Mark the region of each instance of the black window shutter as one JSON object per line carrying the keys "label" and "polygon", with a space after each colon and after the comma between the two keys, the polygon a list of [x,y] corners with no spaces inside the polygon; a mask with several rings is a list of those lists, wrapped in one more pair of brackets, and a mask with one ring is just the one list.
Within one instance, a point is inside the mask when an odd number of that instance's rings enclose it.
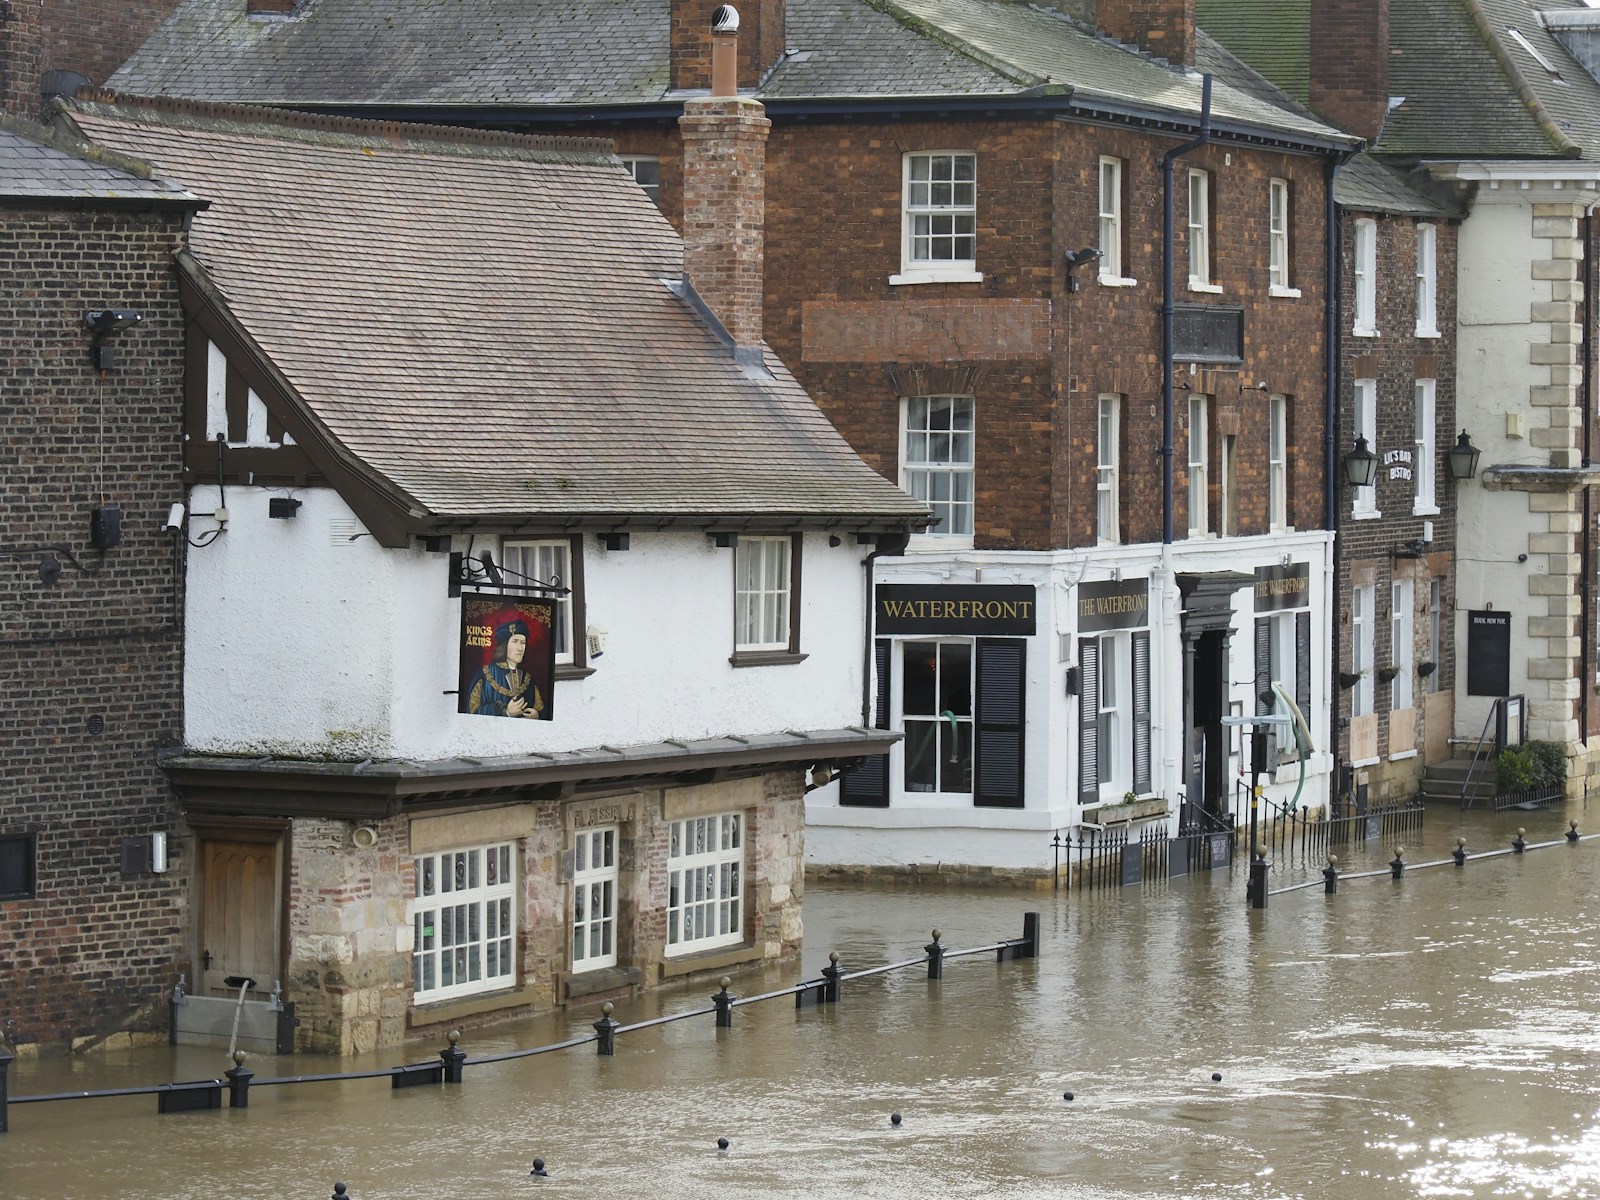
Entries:
{"label": "black window shutter", "polygon": [[[869,756],[857,769],[842,776],[840,790],[840,804],[849,806],[889,807],[889,763],[887,754]],[[874,645],[876,692],[874,711],[874,724],[877,729],[890,728],[891,644],[890,639],[877,639]]]}
{"label": "black window shutter", "polygon": [[1133,697],[1133,790],[1141,795],[1151,792],[1151,699],[1150,676],[1150,633],[1146,630],[1134,632],[1131,637],[1132,653]]}
{"label": "black window shutter", "polygon": [[1311,708],[1312,653],[1311,642],[1311,612],[1304,611],[1296,614],[1296,670],[1295,693],[1296,703],[1308,721]]}
{"label": "black window shutter", "polygon": [[1255,672],[1254,676],[1255,710],[1257,715],[1271,714],[1277,704],[1272,690],[1271,655],[1272,617],[1257,617],[1255,621]]}
{"label": "black window shutter", "polygon": [[1079,641],[1080,691],[1079,697],[1080,711],[1079,749],[1080,803],[1088,805],[1099,803],[1098,752],[1098,720],[1100,685],[1097,639],[1090,638]]}
{"label": "black window shutter", "polygon": [[976,645],[976,701],[974,717],[974,803],[979,806],[1024,807],[1024,740],[1026,639],[1009,638],[979,638]]}

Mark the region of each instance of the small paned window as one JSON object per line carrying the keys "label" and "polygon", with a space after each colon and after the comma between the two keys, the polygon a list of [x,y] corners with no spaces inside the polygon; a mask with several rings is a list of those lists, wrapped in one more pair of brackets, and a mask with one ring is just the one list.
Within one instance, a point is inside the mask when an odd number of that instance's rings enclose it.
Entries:
{"label": "small paned window", "polygon": [[1374,585],[1365,585],[1352,588],[1351,615],[1351,671],[1357,677],[1352,692],[1352,717],[1369,716],[1374,710],[1375,626],[1376,589]]}
{"label": "small paned window", "polygon": [[1097,445],[1097,538],[1101,543],[1114,544],[1120,542],[1120,493],[1119,482],[1121,397],[1116,395],[1101,395],[1099,403],[1099,419]]}
{"label": "small paned window", "polygon": [[506,988],[514,983],[516,935],[512,844],[504,843],[418,856],[414,861],[414,1001],[425,1003]]}
{"label": "small paned window", "polygon": [[1412,579],[1395,580],[1392,585],[1391,638],[1391,665],[1397,669],[1391,683],[1391,709],[1396,710],[1413,708],[1413,609],[1414,585]]}
{"label": "small paned window", "polygon": [[1190,170],[1188,177],[1188,221],[1189,287],[1193,290],[1215,290],[1212,275],[1210,172],[1202,170]]}
{"label": "small paned window", "polygon": [[735,558],[736,590],[735,603],[736,651],[792,651],[796,649],[792,605],[793,562],[798,550],[796,538],[788,535],[770,536],[741,536],[736,541]]}
{"label": "small paned window", "polygon": [[1123,164],[1121,159],[1113,157],[1101,157],[1099,161],[1099,248],[1101,252],[1098,269],[1102,281],[1121,281],[1125,272],[1123,257]]}
{"label": "small paned window", "polygon": [[[580,543],[565,538],[541,540],[504,540],[500,556],[506,581],[515,584],[542,583],[570,589],[566,595],[548,595],[555,607],[553,634],[556,664],[561,665],[582,665],[584,655],[581,638],[576,638],[574,632],[582,612],[581,580],[574,568]],[[507,592],[511,594],[538,595],[526,592]]]}
{"label": "small paned window", "polygon": [[646,194],[659,206],[661,182],[660,163],[659,158],[652,156],[625,155],[620,157],[624,166]]}
{"label": "small paned window", "polygon": [[1289,182],[1283,179],[1271,179],[1269,188],[1269,293],[1280,296],[1298,296],[1298,291],[1293,287],[1291,266],[1292,194]]}
{"label": "small paned window", "polygon": [[1370,219],[1359,219],[1355,222],[1354,265],[1354,318],[1351,332],[1355,337],[1377,337],[1376,318],[1377,232],[1376,223]]}
{"label": "small paned window", "polygon": [[975,451],[974,398],[970,396],[938,395],[907,398],[905,403],[904,418],[902,486],[913,496],[929,504],[937,520],[930,533],[936,536],[971,538],[974,526],[974,457]]}
{"label": "small paned window", "polygon": [[1416,337],[1440,337],[1437,322],[1437,262],[1436,258],[1437,232],[1435,225],[1419,224],[1416,230]]}
{"label": "small paned window", "polygon": [[892,282],[964,281],[976,275],[976,154],[966,152],[907,153],[904,158],[903,229],[902,275]]}
{"label": "small paned window", "polygon": [[1431,379],[1420,379],[1415,382],[1414,393],[1414,513],[1424,515],[1438,512],[1435,483],[1436,445],[1435,422],[1435,381]]}
{"label": "small paned window", "polygon": [[1268,513],[1270,528],[1274,531],[1281,531],[1287,528],[1287,428],[1288,412],[1287,397],[1275,395],[1270,398],[1269,407]]}
{"label": "small paned window", "polygon": [[580,830],[575,839],[572,884],[572,964],[575,972],[614,966],[617,962],[616,926],[617,912],[619,827]]}
{"label": "small paned window", "polygon": [[1200,537],[1209,533],[1209,436],[1208,432],[1210,397],[1192,393],[1189,404],[1188,499],[1190,537]]}
{"label": "small paned window", "polygon": [[667,931],[666,952],[669,956],[742,943],[744,939],[743,906],[744,871],[743,818],[740,813],[726,813],[672,822],[669,829]]}
{"label": "small paned window", "polygon": [[[1356,379],[1353,385],[1353,406],[1352,421],[1356,442],[1364,439],[1367,450],[1376,455],[1380,453],[1377,438],[1377,381],[1373,379]],[[1352,513],[1356,515],[1376,515],[1378,511],[1377,498],[1377,482],[1370,486],[1349,488],[1352,494]]]}

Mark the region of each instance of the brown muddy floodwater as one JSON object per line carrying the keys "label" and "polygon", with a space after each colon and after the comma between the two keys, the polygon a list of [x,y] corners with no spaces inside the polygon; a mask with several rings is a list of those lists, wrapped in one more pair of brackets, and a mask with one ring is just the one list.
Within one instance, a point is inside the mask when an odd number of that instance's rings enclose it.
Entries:
{"label": "brown muddy floodwater", "polygon": [[[950,961],[943,983],[929,985],[920,969],[852,982],[837,1008],[797,1011],[784,999],[737,1009],[734,1029],[715,1031],[708,1016],[622,1036],[611,1060],[586,1047],[467,1069],[465,1085],[392,1091],[385,1079],[256,1088],[248,1109],[156,1116],[154,1097],[14,1105],[0,1145],[0,1199],[325,1200],[341,1179],[355,1200],[500,1200],[505,1197],[1063,1197],[1374,1198],[1435,1196],[1600,1197],[1600,840],[1345,885],[1330,899],[1318,889],[1273,897],[1267,912],[1246,911],[1242,870],[1102,893],[1047,896],[812,887],[806,898],[805,976],[814,976],[833,948],[854,968],[916,956],[935,924],[953,949],[1018,935],[1025,908],[1043,911],[1043,956],[1035,962]],[[216,1050],[160,1050],[16,1062],[11,1095],[213,1077],[227,1065]],[[1442,858],[1462,832],[1475,852],[1505,845],[1521,823],[1535,842],[1559,836],[1569,816],[1600,832],[1600,803],[1550,814],[1468,815],[1433,807],[1406,858]],[[475,1031],[462,1044],[475,1055],[589,1033],[587,1013]],[[426,1058],[439,1047],[413,1044],[400,1053],[347,1062],[302,1057],[252,1062],[261,1075],[357,1069]],[[624,1023],[700,1005],[710,988],[699,986],[622,1006]],[[733,991],[747,995],[802,978],[798,968],[737,977]],[[1348,870],[1383,866],[1393,846],[1374,844],[1341,855]],[[1273,887],[1308,877],[1322,862],[1278,865]],[[549,1161],[549,1179],[527,1177],[535,1154]]]}

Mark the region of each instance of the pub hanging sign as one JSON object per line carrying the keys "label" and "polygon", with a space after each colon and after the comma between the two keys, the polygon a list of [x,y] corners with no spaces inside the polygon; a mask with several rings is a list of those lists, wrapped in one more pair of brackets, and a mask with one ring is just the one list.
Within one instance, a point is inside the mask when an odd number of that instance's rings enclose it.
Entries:
{"label": "pub hanging sign", "polygon": [[534,598],[462,593],[458,712],[473,715],[549,720],[553,719],[555,601]]}
{"label": "pub hanging sign", "polygon": [[1306,561],[1283,566],[1257,567],[1254,573],[1254,608],[1257,613],[1303,608],[1309,606],[1309,565]]}
{"label": "pub hanging sign", "polygon": [[1032,636],[1036,630],[1036,589],[1028,585],[912,585],[879,584],[875,590],[876,634],[886,635]]}

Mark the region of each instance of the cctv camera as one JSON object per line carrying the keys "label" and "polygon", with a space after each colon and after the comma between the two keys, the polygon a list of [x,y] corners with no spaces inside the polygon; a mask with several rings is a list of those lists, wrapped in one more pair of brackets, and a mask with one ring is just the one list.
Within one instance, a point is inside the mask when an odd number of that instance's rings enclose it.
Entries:
{"label": "cctv camera", "polygon": [[181,532],[186,511],[183,502],[174,502],[170,507],[169,512],[163,527],[163,532]]}
{"label": "cctv camera", "polygon": [[715,9],[712,18],[713,33],[737,33],[740,21],[738,12],[732,5],[722,4]]}
{"label": "cctv camera", "polygon": [[98,336],[102,337],[124,330],[142,322],[142,313],[132,310],[108,309],[110,310],[91,310],[85,314],[85,324]]}

